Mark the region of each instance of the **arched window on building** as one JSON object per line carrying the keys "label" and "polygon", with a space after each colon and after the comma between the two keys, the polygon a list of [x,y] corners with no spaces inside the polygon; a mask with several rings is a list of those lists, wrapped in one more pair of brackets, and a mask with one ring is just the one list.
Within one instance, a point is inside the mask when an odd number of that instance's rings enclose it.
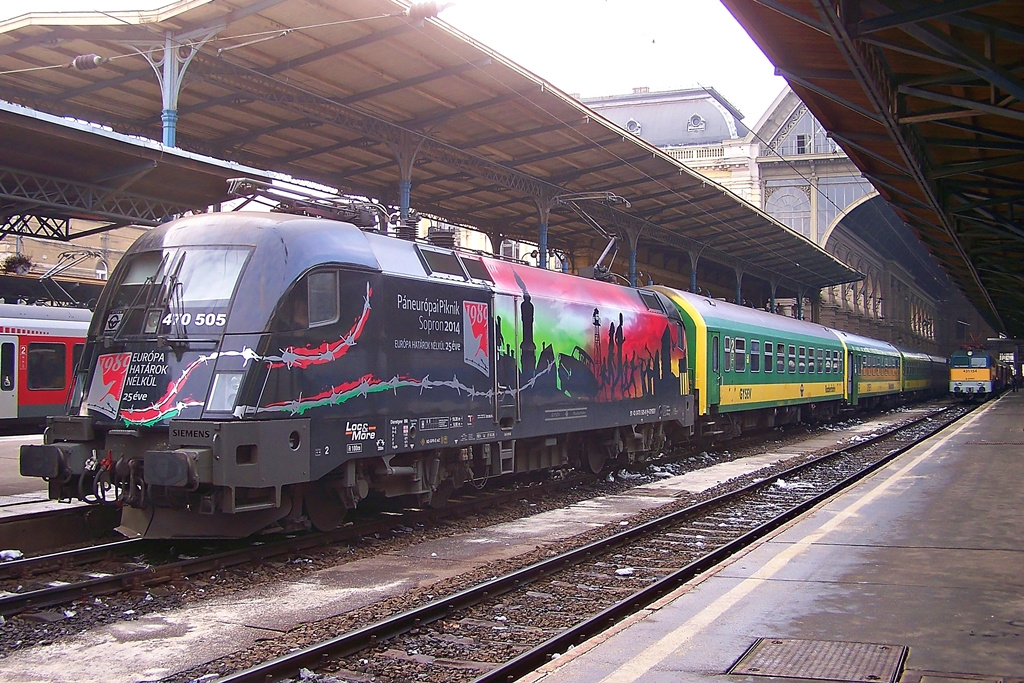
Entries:
{"label": "arched window on building", "polygon": [[811,224],[810,207],[810,200],[806,193],[800,188],[794,187],[779,187],[772,192],[765,205],[765,212],[800,234],[809,237]]}

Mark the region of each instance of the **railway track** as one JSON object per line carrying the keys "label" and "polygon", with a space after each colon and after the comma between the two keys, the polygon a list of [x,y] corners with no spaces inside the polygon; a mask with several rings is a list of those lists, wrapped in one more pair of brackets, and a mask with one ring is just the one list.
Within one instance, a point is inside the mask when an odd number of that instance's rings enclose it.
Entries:
{"label": "railway track", "polygon": [[[125,539],[0,563],[0,616],[6,617],[64,606],[72,602],[129,591],[140,591],[201,574],[282,557],[295,556],[307,551],[355,541],[361,538],[391,534],[394,529],[435,525],[443,521],[506,505],[511,501],[546,495],[554,491],[589,483],[593,478],[588,475],[576,475],[524,488],[505,489],[455,501],[453,505],[437,510],[406,510],[400,514],[361,520],[333,532],[305,534],[294,536],[270,536],[240,541],[204,542],[168,542]],[[81,513],[108,514],[112,508],[100,506],[79,506],[66,511],[75,518]],[[66,519],[62,511],[49,511],[32,517],[45,527],[53,519]],[[737,448],[743,444],[738,440],[730,444]]]}
{"label": "railway track", "polygon": [[317,548],[355,541],[363,537],[387,534],[395,529],[437,525],[445,520],[468,515],[515,501],[547,495],[557,490],[582,485],[595,479],[589,475],[547,480],[528,487],[501,490],[453,501],[452,505],[440,509],[406,510],[399,514],[363,519],[331,532],[261,537],[239,541],[193,542],[128,539],[0,563],[0,616],[10,617],[27,611],[58,607],[76,600],[107,595],[126,590],[140,590],[195,575],[284,556],[292,556]]}
{"label": "railway track", "polygon": [[[131,539],[105,540],[117,523],[119,511],[109,506],[83,505],[10,518],[0,521],[0,538],[11,537],[5,547],[26,548],[16,540],[30,537],[28,558],[0,564],[0,616],[8,617],[28,611],[57,607],[73,600],[106,595],[126,590],[139,590],[208,571],[214,571],[339,543],[350,542],[361,537],[384,534],[397,527],[435,524],[440,521],[507,504],[510,500],[545,495],[555,490],[588,484],[595,479],[589,475],[574,475],[530,487],[505,489],[459,500],[441,510],[405,511],[400,516],[364,520],[328,534],[314,534],[285,538],[269,534],[254,541],[168,542]],[[88,539],[101,540],[98,544],[32,555],[32,551],[47,545],[44,539],[55,539],[51,546],[69,545],[73,537],[79,546]],[[694,456],[699,449],[690,448],[664,457],[660,464],[677,462]],[[730,440],[730,448],[739,449],[764,440],[764,434]]]}
{"label": "railway track", "polygon": [[971,407],[951,406],[938,415],[926,416],[881,435],[816,458],[733,491],[445,597],[220,679],[234,683],[275,680],[298,676],[314,681],[320,673],[337,681],[508,681],[523,675],[562,652],[662,596],[878,468],[907,449],[970,411]]}

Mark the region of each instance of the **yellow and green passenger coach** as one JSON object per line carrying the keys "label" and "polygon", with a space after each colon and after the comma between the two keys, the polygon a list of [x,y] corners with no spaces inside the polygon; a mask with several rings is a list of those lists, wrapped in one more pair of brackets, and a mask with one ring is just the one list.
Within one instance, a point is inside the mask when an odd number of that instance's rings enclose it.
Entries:
{"label": "yellow and green passenger coach", "polygon": [[824,326],[667,288],[656,288],[676,305],[684,322],[689,352],[688,363],[700,428],[707,434],[734,435],[746,429],[762,428],[832,417],[838,412],[844,397],[844,345],[832,330]]}
{"label": "yellow and green passenger coach", "polygon": [[946,379],[949,374],[949,364],[946,358],[915,351],[901,347],[897,347],[902,357],[902,392],[904,398],[915,398],[930,394],[938,393],[940,386],[945,387]]}
{"label": "yellow and green passenger coach", "polygon": [[901,392],[901,355],[898,349],[890,343],[838,330],[833,330],[845,349],[846,382],[845,395],[846,401],[853,406],[872,408],[883,405],[895,404]]}

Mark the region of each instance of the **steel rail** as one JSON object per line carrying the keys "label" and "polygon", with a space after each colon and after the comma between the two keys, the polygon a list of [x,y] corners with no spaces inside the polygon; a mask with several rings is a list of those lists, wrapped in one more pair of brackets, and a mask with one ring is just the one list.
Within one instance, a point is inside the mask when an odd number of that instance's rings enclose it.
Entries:
{"label": "steel rail", "polygon": [[[526,496],[542,494],[581,483],[591,478],[587,474],[558,480],[549,480],[528,489],[502,490],[446,508],[408,511],[397,517],[378,518],[327,532],[315,533],[268,541],[267,537],[257,537],[262,545],[252,545],[170,563],[26,592],[0,595],[0,615],[8,617],[33,609],[43,609],[58,606],[83,597],[105,595],[125,590],[159,585],[182,577],[210,571],[217,571],[254,561],[262,561],[282,555],[357,539],[364,536],[389,532],[398,526],[421,523],[431,523],[495,507]],[[4,577],[12,577],[40,572],[39,567],[50,567],[108,559],[111,553],[123,554],[136,553],[139,547],[133,544],[134,538],[94,548],[87,548],[14,561],[2,564]]]}

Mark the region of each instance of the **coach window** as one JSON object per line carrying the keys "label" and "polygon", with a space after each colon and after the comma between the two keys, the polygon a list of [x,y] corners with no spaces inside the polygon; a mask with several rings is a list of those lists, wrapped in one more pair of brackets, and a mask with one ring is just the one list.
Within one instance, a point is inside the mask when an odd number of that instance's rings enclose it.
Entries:
{"label": "coach window", "polygon": [[785,345],[779,342],[776,347],[776,372],[780,373],[784,373],[786,369],[785,356]]}
{"label": "coach window", "polygon": [[746,340],[738,338],[734,340],[734,355],[735,361],[734,366],[736,372],[742,372],[746,371]]}
{"label": "coach window", "polygon": [[724,362],[724,371],[728,372],[732,370],[733,362],[733,355],[732,357],[733,347],[731,337],[725,336],[723,344]]}
{"label": "coach window", "polygon": [[27,377],[28,388],[35,390],[60,390],[65,389],[66,347],[63,343],[29,343],[28,348]]}
{"label": "coach window", "polygon": [[796,372],[797,367],[796,362],[796,349],[795,345],[788,345],[788,372],[792,374]]}
{"label": "coach window", "polygon": [[765,341],[764,346],[764,371],[768,373],[772,372],[774,363],[774,347],[773,342]]}
{"label": "coach window", "polygon": [[802,373],[806,372],[806,348],[802,346],[799,347],[798,362],[798,372]]}
{"label": "coach window", "polygon": [[818,373],[822,373],[824,369],[823,349],[817,349],[816,364]]}
{"label": "coach window", "polygon": [[750,345],[750,372],[760,372],[761,354],[761,342],[758,340],[751,340]]}
{"label": "coach window", "polygon": [[7,391],[14,390],[14,376],[16,353],[15,348],[15,344],[11,342],[6,342],[0,345],[0,390]]}
{"label": "coach window", "polygon": [[78,343],[73,345],[72,354],[72,372],[78,368],[84,349],[84,343]]}
{"label": "coach window", "polygon": [[815,347],[809,347],[807,353],[808,363],[807,370],[810,374],[815,372]]}

